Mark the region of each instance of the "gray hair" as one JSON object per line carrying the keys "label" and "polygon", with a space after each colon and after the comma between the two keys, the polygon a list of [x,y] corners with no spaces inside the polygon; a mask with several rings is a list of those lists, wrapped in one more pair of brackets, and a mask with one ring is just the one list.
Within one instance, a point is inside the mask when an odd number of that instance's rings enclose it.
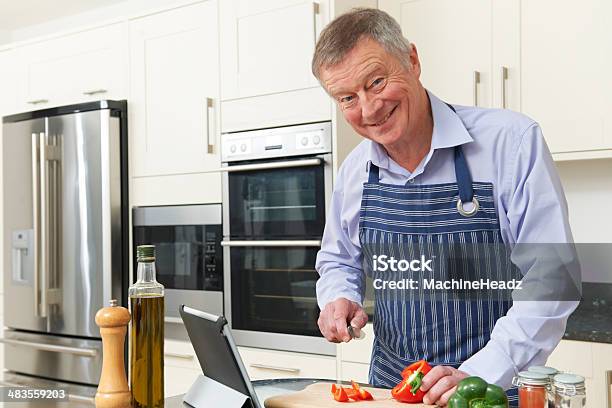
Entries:
{"label": "gray hair", "polygon": [[377,42],[388,52],[395,56],[404,66],[409,67],[410,42],[403,37],[400,25],[388,14],[381,10],[369,8],[355,8],[350,11],[341,15],[328,24],[322,31],[316,45],[311,67],[313,75],[319,79],[321,68],[333,66],[341,62],[344,58],[362,38],[369,38]]}

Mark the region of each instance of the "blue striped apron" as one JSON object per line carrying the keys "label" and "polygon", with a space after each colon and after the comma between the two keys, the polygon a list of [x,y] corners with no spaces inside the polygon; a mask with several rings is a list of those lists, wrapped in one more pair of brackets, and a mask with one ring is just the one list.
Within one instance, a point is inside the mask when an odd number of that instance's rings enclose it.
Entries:
{"label": "blue striped apron", "polygon": [[[364,183],[360,214],[359,234],[364,260],[371,260],[372,256],[393,251],[397,259],[418,259],[430,249],[436,248],[438,253],[472,244],[484,244],[503,245],[493,195],[492,183],[473,182],[461,146],[456,146],[454,155],[456,182],[431,185],[392,185],[379,183],[379,168],[371,162],[368,182]],[[446,299],[444,293],[429,297],[422,287],[417,290],[376,291],[375,299],[374,326],[375,337],[369,376],[370,384],[391,388],[401,381],[401,369],[422,358],[434,365],[442,364],[456,367],[485,346],[497,319],[505,315],[512,303],[508,299],[475,298],[459,299],[455,297]],[[480,258],[488,258],[483,273],[505,278],[516,275],[506,255],[493,253]],[[474,214],[467,216],[459,213],[458,200],[464,203],[473,202],[474,197],[480,206]],[[432,276],[443,280],[448,272],[443,267],[435,269]],[[368,268],[364,268],[369,277],[374,279],[384,277],[386,272],[374,272]],[[509,392],[510,401],[515,400],[515,389]]]}

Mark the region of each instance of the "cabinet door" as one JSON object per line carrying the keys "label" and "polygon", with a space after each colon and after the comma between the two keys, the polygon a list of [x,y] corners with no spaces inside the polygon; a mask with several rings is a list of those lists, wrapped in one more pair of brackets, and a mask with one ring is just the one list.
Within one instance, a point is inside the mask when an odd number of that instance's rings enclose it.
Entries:
{"label": "cabinet door", "polygon": [[256,380],[282,378],[318,378],[336,380],[336,358],[327,356],[319,356],[311,354],[299,353],[271,350],[243,347],[239,347],[239,352],[249,376],[251,380]]}
{"label": "cabinet door", "polygon": [[[130,115],[132,144],[133,176],[163,176],[204,172],[221,167],[217,142],[218,84],[218,56],[217,1],[210,0],[199,4],[176,9],[134,20],[130,23],[131,53],[130,76],[131,96]],[[209,180],[220,193],[220,174],[211,174]],[[211,188],[209,184],[183,187],[204,189]]]}
{"label": "cabinet door", "polygon": [[18,70],[15,58],[15,54],[13,50],[7,50],[3,51],[0,51],[0,117],[10,113],[15,113],[17,106],[16,88],[17,72]]}
{"label": "cabinet door", "polygon": [[565,0],[521,1],[521,18],[522,110],[540,123],[552,153],[605,149],[612,148],[612,117],[610,113],[612,106],[612,38],[610,31],[612,3],[606,0],[588,0],[584,2]]}
{"label": "cabinet door", "polygon": [[18,48],[16,52],[24,75],[19,85],[19,101],[21,110],[30,110],[61,105],[78,103],[98,99],[120,99],[126,97],[127,58],[125,45],[127,36],[125,24],[120,23],[32,44]]}
{"label": "cabinet door", "polygon": [[311,0],[228,0],[220,3],[221,45],[221,58],[223,69],[221,80],[223,100],[295,90],[318,86],[318,83],[310,71],[310,64],[319,31],[326,22],[327,9],[325,4],[317,4]]}
{"label": "cabinet door", "polygon": [[416,46],[421,63],[421,81],[425,87],[444,100],[450,103],[487,107],[491,106],[491,0],[378,0],[379,8],[387,12],[398,21],[406,38]]}

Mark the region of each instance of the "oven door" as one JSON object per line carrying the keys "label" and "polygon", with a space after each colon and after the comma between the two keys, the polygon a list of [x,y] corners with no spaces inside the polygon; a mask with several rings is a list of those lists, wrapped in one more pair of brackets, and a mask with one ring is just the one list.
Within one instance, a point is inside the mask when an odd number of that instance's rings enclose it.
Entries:
{"label": "oven door", "polygon": [[289,239],[318,238],[322,236],[325,222],[326,198],[331,190],[331,154],[303,158],[259,161],[224,166],[224,192],[225,212],[224,235],[236,239]]}
{"label": "oven door", "polygon": [[314,267],[317,253],[320,247],[320,240],[283,240],[247,241],[231,240],[223,241],[226,270],[226,286],[225,309],[238,345],[323,354],[335,355],[335,344],[329,343],[322,337],[317,324],[319,313],[316,297],[316,282],[319,276]]}

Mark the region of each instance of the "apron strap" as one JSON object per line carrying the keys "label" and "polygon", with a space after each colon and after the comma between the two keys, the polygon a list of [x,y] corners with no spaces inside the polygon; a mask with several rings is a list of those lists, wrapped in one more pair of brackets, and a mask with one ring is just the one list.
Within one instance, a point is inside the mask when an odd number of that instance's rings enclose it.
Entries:
{"label": "apron strap", "polygon": [[379,168],[375,164],[370,161],[369,166],[369,176],[368,183],[378,183],[379,181]]}
{"label": "apron strap", "polygon": [[[472,180],[465,156],[460,145],[454,147],[454,161],[456,178],[458,186],[459,194],[462,203],[472,202],[474,196],[473,191]],[[447,105],[452,111],[456,113],[455,107],[447,103]]]}
{"label": "apron strap", "polygon": [[461,146],[456,146],[454,149],[454,160],[455,170],[459,193],[460,198],[462,203],[471,202],[474,196],[471,175],[463,152]]}

